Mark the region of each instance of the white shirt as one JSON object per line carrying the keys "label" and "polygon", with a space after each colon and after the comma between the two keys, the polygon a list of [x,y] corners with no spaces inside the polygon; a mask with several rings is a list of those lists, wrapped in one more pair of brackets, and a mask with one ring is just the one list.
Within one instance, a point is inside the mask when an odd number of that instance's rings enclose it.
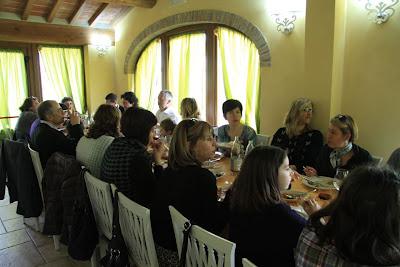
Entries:
{"label": "white shirt", "polygon": [[156,113],[156,115],[158,123],[160,123],[164,120],[168,118],[169,118],[176,124],[178,124],[180,120],[178,113],[171,107],[169,107],[163,111],[159,110]]}

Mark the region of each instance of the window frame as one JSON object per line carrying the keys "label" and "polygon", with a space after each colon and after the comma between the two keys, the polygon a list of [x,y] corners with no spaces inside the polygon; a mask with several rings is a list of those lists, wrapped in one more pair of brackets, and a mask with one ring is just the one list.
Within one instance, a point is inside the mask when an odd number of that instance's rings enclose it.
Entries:
{"label": "window frame", "polygon": [[[232,27],[223,24],[213,23],[204,23],[185,26],[174,29],[161,34],[155,37],[148,42],[148,45],[157,38],[161,39],[161,72],[162,88],[167,88],[168,82],[168,74],[169,46],[169,39],[181,35],[201,32],[206,34],[206,108],[206,120],[212,125],[217,125],[217,113],[218,109],[217,104],[217,65],[218,67],[217,60],[217,38],[215,31],[217,27],[225,27],[240,33],[250,39],[246,34]],[[139,57],[147,47],[147,44],[139,54]],[[134,73],[136,73],[137,61],[134,67]]]}

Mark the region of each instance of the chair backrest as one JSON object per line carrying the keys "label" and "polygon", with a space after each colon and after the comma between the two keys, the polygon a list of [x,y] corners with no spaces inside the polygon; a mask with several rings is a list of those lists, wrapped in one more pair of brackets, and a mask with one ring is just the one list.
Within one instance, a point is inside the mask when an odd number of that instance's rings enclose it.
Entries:
{"label": "chair backrest", "polygon": [[140,205],[126,197],[122,192],[118,192],[119,219],[121,228],[122,235],[127,246],[130,258],[134,261],[135,265],[143,267],[147,266],[152,267],[159,267],[153,238],[150,217],[150,210]]}
{"label": "chair backrest", "polygon": [[28,143],[28,147],[32,161],[32,162],[35,172],[38,181],[40,192],[42,197],[42,201],[44,201],[43,194],[42,186],[43,172],[43,168],[40,159],[39,152],[36,151],[31,148],[29,144]]}
{"label": "chair backrest", "polygon": [[256,136],[256,140],[255,145],[269,145],[270,141],[270,139],[271,137],[266,135],[258,134]]}
{"label": "chair backrest", "polygon": [[375,166],[379,166],[381,165],[383,161],[383,157],[382,157],[371,155],[372,157],[373,163]]}
{"label": "chair backrest", "polygon": [[[235,262],[235,257],[234,259],[236,244],[211,233],[196,225],[193,225],[190,231],[186,255],[186,266],[226,266],[224,267],[234,266]],[[189,220],[173,207],[173,206],[169,206],[176,241],[179,255],[181,258],[181,254],[183,239],[183,234],[184,224],[189,221]]]}
{"label": "chair backrest", "polygon": [[243,267],[258,267],[246,258],[243,258],[242,261]]}
{"label": "chair backrest", "polygon": [[105,236],[106,238],[110,240],[112,236],[112,228],[113,208],[111,190],[110,184],[104,182],[90,174],[87,170],[85,173],[85,181],[89,197],[94,215],[99,232]]}

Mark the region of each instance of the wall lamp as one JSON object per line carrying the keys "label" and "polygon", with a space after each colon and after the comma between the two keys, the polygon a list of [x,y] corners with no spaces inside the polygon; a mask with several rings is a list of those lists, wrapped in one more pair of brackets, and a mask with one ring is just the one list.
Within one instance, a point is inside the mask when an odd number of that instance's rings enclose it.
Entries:
{"label": "wall lamp", "polygon": [[362,0],[365,1],[365,8],[368,12],[368,16],[370,20],[377,24],[381,24],[386,22],[395,12],[394,6],[399,3],[400,0]]}
{"label": "wall lamp", "polygon": [[282,33],[288,35],[294,30],[295,26],[295,22],[298,16],[299,15],[304,14],[305,6],[305,0],[281,0],[277,1],[268,1],[266,7],[270,15],[274,20],[277,26],[276,27],[277,31]]}
{"label": "wall lamp", "polygon": [[104,35],[94,35],[93,37],[92,35],[91,41],[92,45],[94,45],[97,51],[98,56],[102,57],[103,56],[104,56],[111,47],[112,46],[112,42],[110,38],[108,36]]}

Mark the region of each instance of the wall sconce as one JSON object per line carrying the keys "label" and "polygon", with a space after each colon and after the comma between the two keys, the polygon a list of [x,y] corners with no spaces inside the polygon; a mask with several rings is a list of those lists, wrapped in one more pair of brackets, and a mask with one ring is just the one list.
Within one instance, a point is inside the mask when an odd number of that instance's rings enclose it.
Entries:
{"label": "wall sconce", "polygon": [[268,12],[274,19],[276,24],[277,24],[276,28],[278,32],[281,32],[287,35],[294,31],[295,26],[295,22],[298,14],[304,13],[305,7],[305,0],[281,0],[277,1],[269,1],[267,8]]}
{"label": "wall sconce", "polygon": [[273,16],[275,17],[275,21],[277,24],[277,31],[281,32],[287,35],[291,33],[294,30],[295,26],[294,22],[296,21],[296,16],[295,14],[289,15],[291,14],[280,15],[282,14],[274,14]]}
{"label": "wall sconce", "polygon": [[112,45],[112,41],[111,40],[108,36],[104,35],[95,35],[90,39],[92,39],[91,41],[92,45],[94,45],[97,51],[98,56],[102,57],[103,56],[104,56]]}
{"label": "wall sconce", "polygon": [[374,23],[379,24],[385,23],[395,12],[394,6],[399,3],[399,0],[363,0],[367,2],[365,4],[365,8],[368,12],[368,15],[369,19],[373,21]]}

